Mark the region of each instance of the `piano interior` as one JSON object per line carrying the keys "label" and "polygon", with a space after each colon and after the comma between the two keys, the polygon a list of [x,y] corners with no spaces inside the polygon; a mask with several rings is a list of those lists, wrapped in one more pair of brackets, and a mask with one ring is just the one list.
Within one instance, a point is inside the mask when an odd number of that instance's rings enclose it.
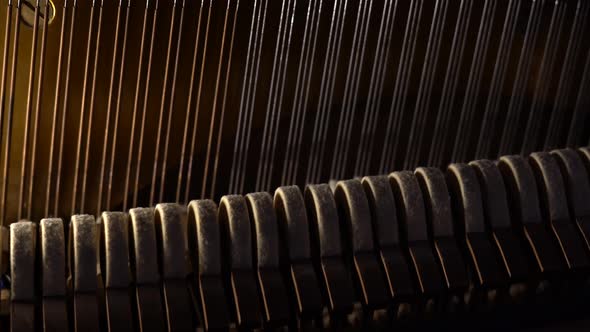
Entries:
{"label": "piano interior", "polygon": [[0,331],[129,331],[298,330],[589,331],[590,323],[590,2],[581,0],[0,0]]}

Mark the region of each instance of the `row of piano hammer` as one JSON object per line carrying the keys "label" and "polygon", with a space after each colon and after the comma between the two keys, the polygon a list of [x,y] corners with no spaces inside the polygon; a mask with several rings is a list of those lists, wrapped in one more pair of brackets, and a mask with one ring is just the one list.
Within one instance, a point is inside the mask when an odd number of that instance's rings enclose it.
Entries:
{"label": "row of piano hammer", "polygon": [[96,219],[89,215],[74,215],[66,230],[61,219],[44,219],[38,224],[24,220],[10,225],[10,270],[11,292],[10,323],[12,331],[64,331],[70,329],[78,331],[190,331],[198,327],[206,329],[289,327],[295,328],[316,327],[392,326],[396,321],[465,315],[471,312],[492,312],[496,306],[528,306],[542,298],[555,305],[565,292],[567,299],[587,296],[582,290],[590,274],[590,148],[534,153],[530,157],[504,156],[496,162],[485,160],[450,165],[445,173],[433,167],[337,182],[333,188],[326,184],[307,186],[303,193],[295,186],[278,187],[273,197],[268,193],[224,196],[218,205],[210,200],[194,200],[187,207],[176,204],[160,204],[153,208],[134,208],[127,212],[105,212]]}

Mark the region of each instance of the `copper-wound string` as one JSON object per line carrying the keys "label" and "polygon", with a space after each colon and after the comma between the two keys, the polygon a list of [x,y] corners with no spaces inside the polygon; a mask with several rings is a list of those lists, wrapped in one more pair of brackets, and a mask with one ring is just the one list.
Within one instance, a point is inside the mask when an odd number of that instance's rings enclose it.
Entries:
{"label": "copper-wound string", "polygon": [[160,178],[160,183],[159,200],[161,203],[164,199],[164,191],[165,187],[166,171],[170,137],[172,124],[174,104],[176,95],[175,94],[177,80],[177,76],[180,57],[181,50],[182,34],[184,19],[185,5],[184,0],[181,0],[180,18],[178,25],[178,32],[176,52],[173,70],[170,94],[170,98],[168,112],[168,117],[167,121],[163,155],[162,162],[162,166]]}
{"label": "copper-wound string", "polygon": [[212,3],[209,1],[209,6],[205,28],[205,37],[203,43],[204,47],[201,64],[198,84],[196,88],[197,94],[195,102],[195,115],[193,121],[191,142],[188,165],[187,166],[187,175],[184,199],[185,202],[188,202],[190,193],[191,182],[192,178],[192,169],[194,160],[196,144],[196,136],[199,113],[200,107],[199,109],[204,73],[204,69],[206,61],[207,49],[211,16]]}
{"label": "copper-wound string", "polygon": [[27,205],[27,215],[31,216],[32,205],[33,201],[33,194],[35,173],[37,142],[39,130],[39,124],[43,91],[43,79],[44,77],[47,35],[47,31],[49,18],[49,9],[50,5],[49,1],[45,1],[45,5],[43,8],[43,24],[39,57],[39,71],[37,83],[36,99],[34,111],[34,121],[32,129],[33,135],[31,153],[31,161],[29,167],[29,175]]}
{"label": "copper-wound string", "polygon": [[[23,211],[25,188],[26,185],[25,180],[27,176],[26,172],[27,170],[29,133],[30,128],[31,116],[33,106],[35,74],[35,68],[37,48],[39,15],[40,0],[36,0],[34,9],[33,30],[31,42],[31,48],[28,79],[27,90],[27,98],[25,112],[25,121],[23,133],[23,139],[21,165],[18,205],[18,218],[19,220],[23,218]],[[25,218],[30,220],[30,216],[28,213]],[[17,41],[15,41],[15,48],[17,45]],[[30,210],[27,206],[27,210],[30,211]]]}
{"label": "copper-wound string", "polygon": [[78,129],[76,149],[75,159],[74,178],[72,190],[71,209],[71,215],[76,214],[76,201],[78,197],[78,178],[81,160],[81,149],[83,134],[84,122],[86,110],[86,99],[88,82],[88,78],[91,55],[91,50],[95,10],[96,1],[93,1],[90,12],[90,15],[88,27],[88,33],[86,51],[84,71],[84,76],[82,89],[79,124],[78,125]]}
{"label": "copper-wound string", "polygon": [[217,139],[216,146],[214,154],[214,163],[213,161],[211,188],[209,196],[211,199],[215,199],[215,194],[217,175],[219,160],[220,147],[222,138],[223,131],[223,127],[225,115],[225,106],[227,94],[232,59],[234,39],[235,34],[237,15],[238,13],[239,1],[235,9],[233,21],[232,28],[231,36],[229,44],[228,57],[229,57],[224,81],[223,95],[221,108],[220,115],[220,122],[217,135]]}
{"label": "copper-wound string", "polygon": [[[57,124],[59,117],[61,96],[60,92],[61,88],[62,71],[64,44],[65,40],[68,11],[67,1],[65,1],[62,9],[60,35],[58,51],[58,58],[56,75],[55,92],[52,117],[51,122],[51,129],[48,160],[48,174],[46,186],[44,213],[44,216],[53,216],[50,214],[51,196],[51,192],[53,177],[53,170]],[[56,211],[51,212],[55,213]]]}
{"label": "copper-wound string", "polygon": [[69,107],[68,103],[69,99],[70,75],[71,67],[71,63],[73,47],[72,48],[74,34],[76,27],[76,19],[77,3],[75,0],[72,7],[71,19],[70,23],[68,47],[68,51],[66,63],[66,72],[64,84],[63,110],[61,119],[60,130],[60,136],[58,160],[54,207],[54,215],[57,216],[60,202],[61,184],[61,180],[63,161],[64,144],[67,113]]}
{"label": "copper-wound string", "polygon": [[[4,126],[4,118],[6,98],[6,84],[8,73],[9,52],[10,46],[10,38],[12,18],[12,13],[13,9],[12,0],[8,0],[6,9],[5,32],[3,45],[2,62],[2,72],[0,82],[0,138],[1,140]],[[0,219],[0,225],[6,225],[5,216],[5,192],[7,187],[6,184],[9,178],[5,177],[2,180],[2,191],[0,194],[2,199],[2,203]],[[8,144],[3,148],[8,149]]]}
{"label": "copper-wound string", "polygon": [[239,194],[244,193],[244,184],[246,176],[247,161],[249,153],[253,117],[255,110],[255,98],[258,85],[258,76],[260,65],[261,55],[264,36],[264,30],[266,19],[268,0],[263,1],[265,2],[260,1],[256,14],[252,16],[256,23],[254,31],[252,30],[250,39],[254,34],[253,53],[252,62],[249,76],[244,78],[244,82],[247,86],[247,90],[243,87],[243,96],[246,109],[244,127],[242,132],[243,138],[240,139],[238,151],[241,153],[237,160],[240,164],[238,171],[239,176],[238,180],[237,189],[233,192]]}
{"label": "copper-wound string", "polygon": [[160,98],[160,107],[157,126],[156,142],[155,144],[154,161],[152,171],[149,202],[150,206],[154,206],[156,190],[157,183],[156,185],[158,170],[160,149],[164,118],[169,77],[169,71],[171,54],[173,47],[174,37],[173,39],[175,28],[177,4],[176,0],[174,0],[171,16],[169,31],[168,42],[166,50],[166,58],[164,66],[164,75],[162,88],[162,92]]}
{"label": "copper-wound string", "polygon": [[6,224],[6,211],[8,179],[9,168],[11,156],[10,151],[12,135],[12,125],[14,109],[15,97],[16,71],[18,60],[18,50],[17,43],[19,39],[21,10],[22,9],[20,0],[18,0],[16,4],[16,10],[14,20],[14,38],[15,44],[12,50],[11,72],[9,86],[8,104],[6,118],[6,141],[4,153],[3,172],[2,176],[3,182],[3,186],[1,194],[1,198],[2,208],[0,216],[0,220],[2,221],[3,225]]}
{"label": "copper-wound string", "polygon": [[[267,138],[266,146],[263,150],[265,155],[261,160],[262,169],[259,168],[260,176],[258,176],[259,188],[269,191],[272,190],[272,179],[274,171],[274,165],[277,137],[280,124],[283,101],[286,72],[289,61],[289,52],[291,43],[293,24],[295,17],[295,11],[296,1],[286,1],[286,8],[282,12],[282,30],[281,45],[277,53],[279,60],[277,70],[274,97],[268,100],[268,108],[271,114],[269,121],[270,127]],[[285,8],[285,1],[283,5]]]}
{"label": "copper-wound string", "polygon": [[152,25],[149,50],[148,57],[146,77],[145,83],[146,82],[143,96],[142,115],[139,136],[139,142],[137,156],[134,184],[133,201],[133,206],[137,206],[139,191],[139,183],[143,149],[145,126],[147,112],[149,92],[149,84],[151,76],[153,55],[155,40],[157,23],[158,5],[158,0],[156,0],[153,11]]}
{"label": "copper-wound string", "polygon": [[[114,166],[117,144],[117,138],[118,128],[121,112],[121,101],[125,66],[125,62],[127,47],[127,43],[129,20],[131,9],[131,0],[128,0],[127,5],[124,24],[123,39],[119,72],[119,77],[116,102],[115,107],[113,134],[114,132],[109,163],[108,181],[106,199],[105,203],[107,207],[111,206],[112,185],[113,183]],[[127,197],[127,193],[125,192],[123,197]]]}
{"label": "copper-wound string", "polygon": [[3,43],[2,62],[2,66],[0,82],[0,133],[3,128],[3,117],[5,109],[6,89],[6,83],[8,71],[8,65],[9,59],[8,59],[10,47],[10,37],[12,18],[12,10],[13,8],[11,0],[7,2],[5,26],[5,33]]}
{"label": "copper-wound string", "polygon": [[134,96],[134,102],[132,114],[132,118],[130,136],[128,156],[126,167],[123,202],[123,211],[127,211],[131,177],[131,171],[134,152],[134,142],[137,120],[137,115],[139,107],[139,102],[142,79],[142,75],[144,56],[144,49],[148,20],[150,9],[150,1],[148,0],[145,7],[144,11],[142,28],[139,52],[138,71],[135,91]]}
{"label": "copper-wound string", "polygon": [[93,119],[96,84],[96,78],[98,69],[98,65],[100,46],[102,25],[103,9],[103,0],[100,0],[101,2],[99,10],[96,41],[94,59],[92,79],[90,94],[88,118],[88,124],[86,132],[86,145],[85,150],[83,174],[81,187],[80,210],[83,214],[85,212],[86,192],[88,173],[91,138]]}
{"label": "copper-wound string", "polygon": [[240,103],[238,113],[237,132],[235,136],[232,163],[230,171],[229,186],[229,193],[239,193],[238,187],[241,175],[241,165],[243,161],[243,151],[245,142],[244,133],[248,120],[250,92],[253,88],[252,79],[252,72],[255,61],[254,60],[257,47],[258,33],[257,34],[260,18],[260,2],[256,1],[253,5],[252,17],[250,23],[248,43],[245,65],[240,96]]}
{"label": "copper-wound string", "polygon": [[[205,1],[201,0],[201,4],[198,11],[198,16],[196,22],[197,25],[193,51],[193,57],[190,76],[186,110],[185,114],[183,134],[182,139],[179,172],[176,188],[175,202],[181,203],[180,197],[184,178],[184,166],[186,158],[186,151],[188,143],[188,134],[192,105],[193,95],[193,91],[195,83],[195,77],[198,60],[198,51],[200,43],[200,39],[201,21],[204,3]],[[182,203],[186,205],[188,198],[184,197]],[[193,134],[196,130],[196,124],[192,129]],[[196,119],[198,114],[196,111],[194,116]],[[184,185],[188,188],[188,182]]]}
{"label": "copper-wound string", "polygon": [[[200,197],[202,199],[206,198],[207,181],[207,177],[209,173],[209,169],[214,133],[215,126],[217,113],[217,103],[219,91],[220,80],[222,65],[221,59],[218,64],[217,69],[216,80],[213,95],[212,115],[211,116],[208,137],[208,141],[206,150],[206,154],[204,168],[202,180],[202,185]],[[230,1],[227,1],[227,8],[222,30],[218,33],[222,33],[221,45],[220,47],[222,56],[224,54],[224,50],[226,46],[226,34],[228,22]]]}
{"label": "copper-wound string", "polygon": [[275,103],[278,85],[278,80],[282,59],[281,55],[283,50],[285,40],[284,35],[287,30],[284,23],[287,19],[285,11],[285,7],[289,8],[289,0],[282,2],[278,28],[273,55],[272,70],[270,77],[270,84],[268,88],[269,91],[267,97],[266,107],[263,114],[265,119],[263,129],[260,145],[260,154],[257,169],[254,191],[259,191],[266,190],[263,189],[268,161],[268,154],[270,137],[273,131],[275,123],[275,116],[276,110]]}
{"label": "copper-wound string", "polygon": [[[96,208],[95,215],[99,215],[104,207],[102,203],[104,188],[104,180],[107,155],[107,148],[109,144],[110,123],[115,80],[119,41],[119,34],[121,18],[121,14],[123,7],[121,1],[119,1],[116,17],[115,26],[115,33],[113,41],[113,52],[111,62],[111,69],[110,74],[108,96],[105,115],[105,131],[103,137],[102,149],[99,178]],[[109,209],[108,200],[105,208]],[[116,131],[114,131],[114,136],[116,136]]]}

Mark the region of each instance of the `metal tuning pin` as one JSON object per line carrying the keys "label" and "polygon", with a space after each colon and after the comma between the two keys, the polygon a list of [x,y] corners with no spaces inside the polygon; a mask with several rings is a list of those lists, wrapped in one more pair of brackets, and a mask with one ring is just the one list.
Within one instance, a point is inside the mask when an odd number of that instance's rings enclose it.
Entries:
{"label": "metal tuning pin", "polygon": [[222,245],[220,235],[220,225],[217,219],[218,204],[211,200],[195,200],[189,203],[188,231],[189,247],[193,270],[196,277],[196,288],[200,295],[203,324],[206,331],[227,329],[229,325],[229,309],[227,303],[227,293],[224,287],[224,276],[222,272],[222,255],[221,251]]}
{"label": "metal tuning pin", "polygon": [[222,227],[222,242],[226,243],[224,257],[225,267],[229,275],[229,287],[232,291],[232,295],[233,303],[236,315],[235,320],[240,328],[257,328],[261,327],[261,321],[262,317],[260,309],[260,303],[258,293],[256,275],[253,265],[251,228],[245,199],[241,196],[237,195],[227,195],[221,198],[218,217]]}
{"label": "metal tuning pin", "polygon": [[280,270],[279,261],[279,241],[277,219],[273,206],[273,198],[269,193],[263,192],[259,192],[246,195],[246,200],[250,217],[250,221],[253,223],[255,250],[254,258],[256,267],[261,299],[263,306],[265,326],[270,327],[277,327],[289,325],[290,317],[289,301],[283,277]]}

